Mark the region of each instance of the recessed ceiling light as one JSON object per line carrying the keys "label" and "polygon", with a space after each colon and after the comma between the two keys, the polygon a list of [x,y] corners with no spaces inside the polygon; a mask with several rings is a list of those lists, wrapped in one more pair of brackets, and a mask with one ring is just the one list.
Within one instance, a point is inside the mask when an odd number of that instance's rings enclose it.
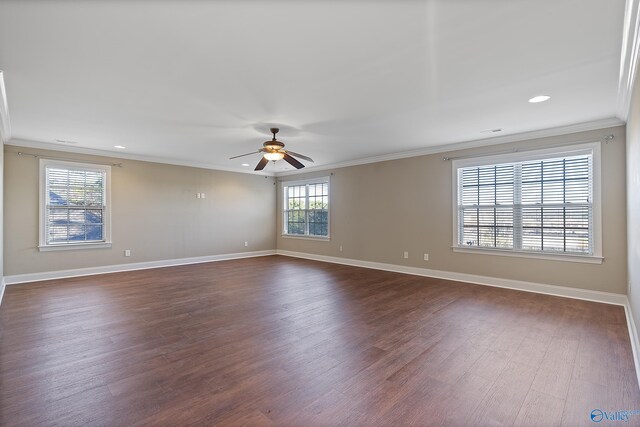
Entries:
{"label": "recessed ceiling light", "polygon": [[246,167],[251,166],[247,163],[243,163],[242,166]]}
{"label": "recessed ceiling light", "polygon": [[124,149],[127,147],[120,145],[115,145],[114,148],[120,149]]}
{"label": "recessed ceiling light", "polygon": [[551,97],[547,95],[540,95],[532,98],[527,102],[532,103],[537,103],[544,102],[550,99]]}

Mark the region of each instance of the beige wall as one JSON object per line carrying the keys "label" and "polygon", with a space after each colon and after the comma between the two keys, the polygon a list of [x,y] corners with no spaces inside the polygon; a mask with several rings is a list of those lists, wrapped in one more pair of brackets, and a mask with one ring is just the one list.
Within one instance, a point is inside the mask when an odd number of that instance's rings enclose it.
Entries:
{"label": "beige wall", "polygon": [[628,250],[628,264],[629,298],[637,329],[640,329],[640,84],[636,81],[632,97],[631,111],[629,113],[627,125],[627,222],[628,234],[627,238]]}
{"label": "beige wall", "polygon": [[[532,148],[598,139],[613,132],[614,142],[602,145],[603,251],[606,261],[601,265],[452,252],[452,203],[451,162],[442,160],[443,154],[437,154],[283,177],[279,180],[293,180],[331,174],[331,241],[316,241],[282,237],[281,195],[278,190],[277,214],[275,224],[276,196],[274,178],[128,160],[103,158],[6,146],[5,167],[4,275],[10,275],[250,251],[278,249],[400,265],[620,293],[626,293],[627,271],[625,196],[625,127],[589,132],[447,153],[452,156],[485,154],[517,148]],[[45,252],[38,252],[38,160],[30,156],[17,156],[17,150],[47,157],[61,157],[123,164],[122,168],[112,168],[112,205],[113,247],[109,249]],[[196,192],[206,192],[206,199],[195,199]],[[130,259],[123,256],[124,248],[133,250]],[[429,253],[430,261],[422,261],[422,253]],[[410,253],[408,261],[402,258],[404,250]]]}
{"label": "beige wall", "polygon": [[[599,139],[608,134],[615,134],[614,142],[602,145],[603,254],[607,261],[600,265],[452,252],[452,166],[450,161],[443,161],[443,154],[437,154],[336,169],[329,171],[282,177],[279,180],[293,180],[331,174],[331,241],[316,241],[282,237],[282,195],[278,195],[278,249],[446,271],[619,293],[626,293],[625,149],[625,127],[615,128],[448,153],[453,156],[484,154],[516,148],[522,149]],[[409,251],[409,260],[403,259],[403,251]],[[423,261],[423,253],[429,253],[429,262]]]}
{"label": "beige wall", "polygon": [[[67,153],[5,146],[5,197],[4,244],[5,276],[11,275],[160,260],[275,249],[275,225],[273,219],[275,208],[274,178],[248,174],[235,173],[120,159],[111,159]],[[38,222],[39,160],[31,156],[18,156],[17,151],[35,154],[45,157],[83,159],[107,163],[122,163],[122,167],[112,167],[112,248],[45,252],[38,252]],[[205,192],[206,199],[196,199],[197,192]],[[132,257],[124,257],[124,249],[131,249]],[[244,248],[245,240],[250,244]]]}

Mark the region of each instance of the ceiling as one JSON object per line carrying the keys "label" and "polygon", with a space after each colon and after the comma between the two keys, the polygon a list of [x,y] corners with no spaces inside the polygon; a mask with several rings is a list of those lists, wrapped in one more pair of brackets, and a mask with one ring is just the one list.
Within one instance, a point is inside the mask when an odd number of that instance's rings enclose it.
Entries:
{"label": "ceiling", "polygon": [[[618,94],[625,0],[426,0],[136,1],[1,1],[0,6],[0,68],[4,73],[14,143],[49,143],[66,150],[90,149],[117,152],[117,156],[130,156],[239,171],[251,171],[261,156],[257,154],[229,161],[229,157],[258,150],[274,124],[281,128],[278,138],[290,149],[314,158],[316,167],[462,142],[614,118]],[[284,162],[267,165],[266,173],[293,169]],[[547,102],[533,105],[526,100],[542,93],[553,97]],[[493,129],[503,129],[498,134],[484,132]]]}

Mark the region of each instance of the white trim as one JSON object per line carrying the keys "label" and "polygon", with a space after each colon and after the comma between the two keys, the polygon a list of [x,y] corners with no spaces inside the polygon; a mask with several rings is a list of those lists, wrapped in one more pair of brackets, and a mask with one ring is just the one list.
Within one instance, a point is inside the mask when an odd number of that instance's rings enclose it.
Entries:
{"label": "white trim", "polygon": [[627,0],[625,9],[624,24],[621,53],[617,106],[617,115],[621,120],[626,121],[630,111],[632,95],[635,83],[639,57],[640,45],[640,13],[639,0]]}
{"label": "white trim", "polygon": [[[497,255],[507,255],[525,257],[530,254],[530,258],[549,258],[559,260],[563,258],[567,261],[594,263],[601,263],[603,259],[602,252],[602,207],[601,184],[601,141],[579,141],[546,148],[534,148],[517,152],[489,155],[471,156],[452,160],[452,205],[453,219],[452,224],[453,234],[452,238],[454,252],[468,252],[472,251],[490,253]],[[588,255],[556,254],[548,252],[533,252],[535,251],[483,248],[476,247],[470,248],[458,245],[459,235],[459,206],[458,170],[463,168],[506,163],[513,163],[557,157],[565,157],[590,154],[592,161],[592,207],[593,211],[592,224],[593,253]]]}
{"label": "white trim", "polygon": [[[280,181],[280,187],[278,191],[282,194],[282,215],[281,219],[282,223],[282,232],[281,236],[285,238],[293,238],[315,240],[322,240],[329,241],[331,234],[331,211],[332,203],[331,176],[329,175],[312,178],[299,180],[284,180]],[[311,184],[323,184],[327,183],[328,193],[327,226],[327,236],[317,236],[308,234],[300,235],[286,233],[287,227],[287,222],[285,218],[285,214],[287,211],[286,207],[288,201],[288,197],[285,193],[285,188],[291,186],[299,186]],[[308,224],[305,219],[305,229],[308,233]],[[308,194],[306,194],[306,198],[308,199]]]}
{"label": "white trim", "polygon": [[40,252],[57,251],[67,250],[90,249],[97,249],[112,248],[112,242],[86,242],[84,243],[69,243],[46,245],[37,247]]}
{"label": "white trim", "polygon": [[636,373],[638,380],[638,384],[640,384],[640,344],[632,310],[627,296],[624,308],[625,308],[625,312],[631,345]]}
{"label": "white trim", "polygon": [[564,144],[556,145],[549,147],[545,146],[519,150],[507,153],[487,154],[488,155],[480,154],[476,156],[466,156],[462,158],[452,158],[452,163],[458,168],[462,167],[477,166],[537,160],[543,160],[550,157],[561,156],[572,156],[592,154],[597,150],[600,156],[601,144],[601,140],[593,140],[568,142]]}
{"label": "white trim", "polygon": [[434,154],[451,152],[461,150],[535,139],[565,135],[574,133],[605,129],[620,126],[626,123],[618,118],[607,118],[604,119],[558,127],[538,130],[514,134],[448,144],[442,144],[415,150],[370,157],[343,162],[316,166],[308,166],[304,169],[298,170],[279,172],[275,174],[278,177],[296,175],[316,171],[322,171],[379,162]]}
{"label": "white trim", "polygon": [[[68,249],[87,249],[111,247],[111,166],[107,165],[101,165],[89,163],[54,160],[45,158],[39,158],[39,243],[38,247],[39,251],[56,250],[61,250],[64,246]],[[104,241],[98,242],[65,243],[63,244],[47,244],[46,229],[47,231],[46,205],[48,196],[46,192],[46,171],[49,166],[78,170],[93,171],[102,171],[104,174],[104,186],[103,190],[104,206],[102,211],[103,215],[103,233]]]}
{"label": "white trim", "polygon": [[2,277],[0,279],[0,305],[1,307],[3,297],[5,292],[6,286],[5,279],[6,278]]}
{"label": "white trim", "polygon": [[[10,145],[21,147],[72,153],[82,154],[105,157],[113,159],[123,159],[173,165],[231,172],[268,176],[275,176],[275,173],[260,171],[249,170],[246,168],[238,168],[218,166],[206,163],[179,160],[175,159],[136,154],[95,149],[43,142],[20,139],[12,139]],[[80,158],[78,161],[83,162]]]}
{"label": "white trim", "polygon": [[294,186],[310,184],[322,183],[327,182],[325,183],[330,183],[330,175],[323,175],[318,177],[302,179],[278,180],[282,185],[282,187],[287,186]]}
{"label": "white trim", "polygon": [[281,237],[284,238],[298,240],[322,241],[331,241],[330,237],[320,236],[303,235],[285,234],[281,234]]}
{"label": "white trim", "polygon": [[3,71],[0,70],[0,143],[5,143],[11,139],[11,128],[9,116],[8,105],[8,100],[5,87]]}
{"label": "white trim", "polygon": [[283,250],[276,250],[278,255],[309,259],[319,261],[367,268],[421,276],[503,288],[576,299],[602,303],[624,306],[627,300],[626,295],[620,294],[559,286],[477,275],[397,265],[352,259],[342,258]]}
{"label": "white trim", "polygon": [[128,271],[149,269],[192,264],[195,264],[227,260],[275,255],[276,250],[265,250],[261,251],[257,251],[195,257],[143,262],[124,264],[93,267],[65,270],[53,271],[5,276],[5,281],[7,285],[12,285],[22,283],[33,282],[66,278]]}
{"label": "white trim", "polygon": [[287,176],[359,165],[406,158],[487,146],[540,138],[563,135],[594,130],[605,129],[624,125],[625,121],[615,117],[557,127],[494,137],[466,141],[448,144],[442,144],[415,150],[387,154],[348,161],[316,166],[308,166],[300,170],[277,172],[254,171],[244,168],[226,167],[205,163],[179,160],[168,158],[95,149],[21,139],[12,139],[10,144],[15,146],[99,156],[118,159],[125,159],[200,168],[206,169],[267,176]]}
{"label": "white trim", "polygon": [[600,256],[595,256],[559,253],[558,254],[541,252],[512,250],[507,249],[476,247],[463,247],[453,246],[452,248],[453,252],[466,253],[471,253],[479,255],[508,256],[513,257],[538,259],[558,261],[598,264],[602,264],[604,258]]}

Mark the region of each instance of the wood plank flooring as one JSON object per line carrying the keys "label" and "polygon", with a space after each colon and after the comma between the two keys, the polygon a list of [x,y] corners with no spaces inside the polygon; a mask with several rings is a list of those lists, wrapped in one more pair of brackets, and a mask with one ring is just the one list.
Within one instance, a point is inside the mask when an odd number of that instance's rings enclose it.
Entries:
{"label": "wood plank flooring", "polygon": [[[0,311],[0,425],[265,425],[296,426],[329,425],[474,425],[564,426],[595,425],[590,419],[591,410],[640,410],[640,399],[623,307],[277,256],[273,256],[8,286]],[[601,425],[640,425],[640,415],[626,423],[602,421]]]}

